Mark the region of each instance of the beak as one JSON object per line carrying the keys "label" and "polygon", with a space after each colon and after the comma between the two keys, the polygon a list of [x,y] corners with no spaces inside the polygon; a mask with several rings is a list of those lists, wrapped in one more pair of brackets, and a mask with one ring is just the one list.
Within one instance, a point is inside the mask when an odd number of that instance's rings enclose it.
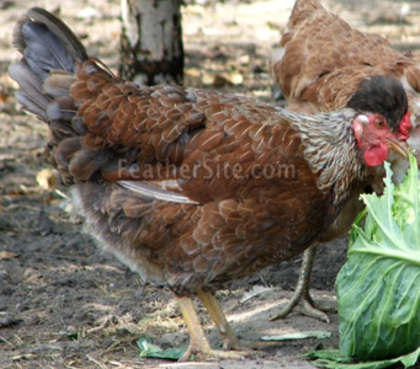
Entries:
{"label": "beak", "polygon": [[403,158],[408,159],[409,157],[409,148],[407,144],[401,141],[399,141],[395,139],[387,139],[391,149],[392,149],[401,155]]}

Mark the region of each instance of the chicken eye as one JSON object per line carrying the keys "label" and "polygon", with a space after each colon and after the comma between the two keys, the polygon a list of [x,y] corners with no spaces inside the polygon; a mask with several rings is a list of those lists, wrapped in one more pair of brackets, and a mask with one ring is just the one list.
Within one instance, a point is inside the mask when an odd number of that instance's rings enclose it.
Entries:
{"label": "chicken eye", "polygon": [[378,128],[384,128],[385,126],[385,124],[383,120],[377,119],[376,121],[375,119],[374,125]]}

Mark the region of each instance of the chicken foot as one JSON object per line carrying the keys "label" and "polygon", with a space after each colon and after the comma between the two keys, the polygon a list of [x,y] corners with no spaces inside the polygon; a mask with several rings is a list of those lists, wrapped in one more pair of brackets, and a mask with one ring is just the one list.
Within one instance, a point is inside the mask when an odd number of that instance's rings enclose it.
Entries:
{"label": "chicken foot", "polygon": [[236,350],[240,350],[241,347],[238,339],[227,321],[219,303],[212,293],[205,291],[199,291],[198,296],[201,300],[209,313],[217,328],[219,332],[222,337],[223,343],[223,349],[227,350],[232,349]]}
{"label": "chicken foot", "polygon": [[[190,343],[188,349],[181,358],[180,361],[188,361],[192,355],[196,356],[200,359],[228,359],[241,360],[249,353],[238,351],[224,351],[212,349],[202,327],[196,312],[192,299],[186,296],[182,297],[177,296],[178,305],[185,321],[190,335]],[[209,312],[212,318],[215,316],[216,321],[215,322],[220,332],[221,328],[227,334],[221,332],[225,347],[226,344],[239,347],[239,342],[229,326],[220,307],[217,302],[214,304],[215,299],[210,293],[201,291],[199,294],[200,298],[204,298],[203,302],[207,308],[206,304],[210,306]]]}
{"label": "chicken foot", "polygon": [[298,281],[293,296],[283,309],[270,319],[272,321],[284,318],[292,311],[296,308],[300,312],[304,315],[330,323],[329,318],[326,313],[317,307],[309,293],[309,285],[314,259],[316,252],[316,246],[312,246],[304,252]]}

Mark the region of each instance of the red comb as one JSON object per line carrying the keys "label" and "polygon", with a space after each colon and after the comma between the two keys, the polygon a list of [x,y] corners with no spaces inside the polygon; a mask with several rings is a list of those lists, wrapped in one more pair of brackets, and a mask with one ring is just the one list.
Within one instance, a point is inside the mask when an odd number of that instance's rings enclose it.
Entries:
{"label": "red comb", "polygon": [[409,138],[410,134],[409,132],[411,127],[411,124],[410,113],[406,113],[401,120],[398,127],[398,131],[397,135],[400,140],[405,141]]}

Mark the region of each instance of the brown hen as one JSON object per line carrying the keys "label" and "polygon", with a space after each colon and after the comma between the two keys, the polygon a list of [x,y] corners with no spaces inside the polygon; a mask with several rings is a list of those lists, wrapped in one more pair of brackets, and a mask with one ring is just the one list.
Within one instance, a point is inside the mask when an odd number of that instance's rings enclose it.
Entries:
{"label": "brown hen", "polygon": [[239,343],[211,292],[220,286],[287,259],[303,251],[328,229],[337,217],[354,189],[369,182],[366,163],[383,163],[392,147],[406,157],[405,145],[398,141],[399,123],[406,110],[406,98],[401,85],[385,78],[385,91],[395,98],[393,107],[402,113],[388,120],[378,112],[347,108],[329,114],[303,115],[266,105],[249,98],[196,89],[171,86],[141,87],[116,77],[97,59],[89,58],[76,36],[59,20],[43,9],[33,8],[17,23],[13,43],[23,55],[22,60],[10,67],[10,75],[21,87],[15,96],[26,110],[35,114],[49,125],[51,136],[47,151],[51,162],[70,186],[77,205],[85,216],[87,228],[103,248],[110,251],[149,282],[168,286],[174,293],[189,330],[191,341],[184,360],[195,354],[206,357],[239,358],[241,353],[212,350],[206,338],[190,297],[195,294],[202,300],[221,334],[226,349],[240,349]]}
{"label": "brown hen", "polygon": [[414,116],[413,122],[420,118],[420,106],[416,104],[420,99],[420,70],[418,62],[415,57],[403,55],[395,50],[387,40],[376,34],[363,33],[350,27],[350,25],[336,15],[327,11],[317,0],[296,0],[285,31],[278,46],[274,49],[272,57],[272,69],[276,81],[281,87],[283,93],[290,104],[298,104],[305,103],[305,111],[308,104],[313,108],[313,112],[337,110],[345,106],[364,80],[374,75],[391,76],[401,81],[408,92],[409,110]]}
{"label": "brown hen", "polygon": [[[407,142],[412,149],[420,153],[420,60],[410,53],[404,55],[394,50],[386,39],[374,34],[363,33],[356,30],[336,15],[329,12],[316,0],[296,0],[285,31],[278,46],[273,50],[272,67],[273,75],[288,103],[288,108],[293,111],[310,113],[327,112],[354,105],[366,110],[378,111],[389,119],[401,116],[401,111],[389,109],[388,101],[392,98],[383,94],[378,95],[368,89],[373,80],[385,76],[400,81],[404,87],[408,98],[408,110],[410,114],[405,117],[400,134],[408,138]],[[300,277],[293,300],[274,319],[284,317],[301,301],[304,306],[303,313],[328,321],[327,315],[310,307],[313,303],[308,291],[309,281],[315,250],[311,248],[305,252]],[[358,194],[372,189],[360,187],[355,193],[338,220],[321,242],[330,241],[346,233],[349,229],[354,219],[363,206],[358,199]],[[406,161],[395,161],[393,167],[395,182],[400,182],[406,171],[407,165]],[[379,181],[376,186],[372,187],[379,194],[382,189]],[[372,176],[381,176],[379,168]]]}

